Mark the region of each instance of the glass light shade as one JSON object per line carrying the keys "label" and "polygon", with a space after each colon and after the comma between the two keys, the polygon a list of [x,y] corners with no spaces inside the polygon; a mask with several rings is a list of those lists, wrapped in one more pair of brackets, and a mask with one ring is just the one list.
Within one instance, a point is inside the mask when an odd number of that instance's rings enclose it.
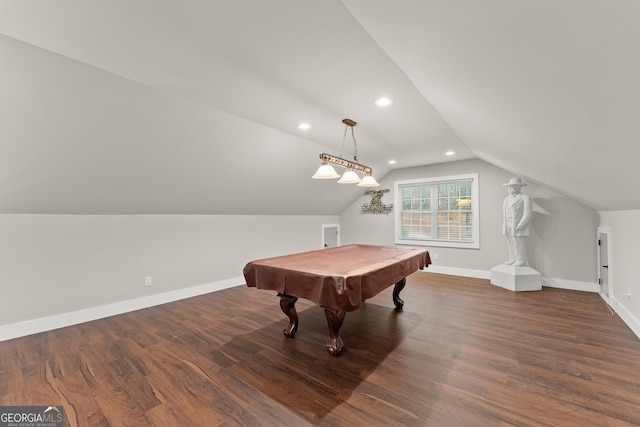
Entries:
{"label": "glass light shade", "polygon": [[361,182],[356,185],[363,187],[377,187],[381,185],[375,180],[373,176],[368,174],[363,178]]}
{"label": "glass light shade", "polygon": [[339,178],[340,176],[331,165],[329,165],[325,160],[321,165],[312,178],[317,179],[332,179]]}
{"label": "glass light shade", "polygon": [[341,178],[338,182],[340,184],[357,184],[361,182],[361,180],[357,174],[351,169],[349,169],[343,174]]}

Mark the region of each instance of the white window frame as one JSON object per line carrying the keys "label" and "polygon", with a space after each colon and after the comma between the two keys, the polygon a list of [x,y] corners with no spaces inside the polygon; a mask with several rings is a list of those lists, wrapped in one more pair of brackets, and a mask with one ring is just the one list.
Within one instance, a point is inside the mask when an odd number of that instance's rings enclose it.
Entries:
{"label": "white window frame", "polygon": [[[480,209],[479,198],[479,190],[478,173],[459,175],[416,179],[399,181],[394,181],[394,193],[395,199],[394,214],[395,236],[395,243],[403,245],[412,245],[480,249],[479,216]],[[408,186],[417,186],[425,184],[434,185],[447,183],[453,181],[470,180],[472,181],[471,188],[472,214],[472,236],[470,240],[451,240],[432,238],[402,237],[402,215],[403,211],[402,188]],[[434,213],[438,207],[438,203],[431,203]]]}

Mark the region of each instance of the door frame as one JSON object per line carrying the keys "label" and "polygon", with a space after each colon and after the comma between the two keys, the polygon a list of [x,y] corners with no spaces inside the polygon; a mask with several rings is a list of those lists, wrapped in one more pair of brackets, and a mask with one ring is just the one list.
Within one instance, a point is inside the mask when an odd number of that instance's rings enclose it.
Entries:
{"label": "door frame", "polygon": [[[613,286],[612,262],[612,256],[611,227],[598,226],[596,236],[597,266],[598,284],[600,287],[599,295],[608,303],[610,303]],[[607,286],[606,293],[603,290],[602,270],[600,237],[601,233],[607,235],[607,246],[606,250],[607,262],[607,276],[605,286]]]}
{"label": "door frame", "polygon": [[325,230],[329,228],[335,228],[337,232],[336,242],[336,246],[340,246],[340,224],[322,224],[321,237],[321,248],[325,249]]}

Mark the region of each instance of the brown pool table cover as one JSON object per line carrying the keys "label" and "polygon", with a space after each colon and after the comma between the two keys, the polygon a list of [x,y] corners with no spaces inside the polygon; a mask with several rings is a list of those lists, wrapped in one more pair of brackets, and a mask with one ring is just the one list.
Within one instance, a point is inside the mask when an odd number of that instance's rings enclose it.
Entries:
{"label": "brown pool table cover", "polygon": [[370,298],[416,271],[431,264],[428,251],[424,249],[387,246],[363,245],[348,245],[252,261],[245,266],[243,271],[247,286],[262,289],[274,290],[279,293],[308,299],[324,307],[345,311],[352,311],[359,308],[365,300]]}

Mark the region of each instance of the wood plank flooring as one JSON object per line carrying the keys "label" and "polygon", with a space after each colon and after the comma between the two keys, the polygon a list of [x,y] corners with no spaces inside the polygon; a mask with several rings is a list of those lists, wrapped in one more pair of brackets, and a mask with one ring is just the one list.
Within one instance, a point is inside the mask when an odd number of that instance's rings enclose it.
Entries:
{"label": "wood plank flooring", "polygon": [[596,294],[548,288],[538,292],[514,293],[481,280],[419,272],[410,276],[402,293],[406,308],[399,313],[392,308],[391,288],[367,302],[362,309],[347,314],[341,332],[346,348],[342,357],[331,357],[323,347],[328,334],[323,309],[301,299],[296,303],[301,323],[295,339],[286,339],[281,332],[287,323],[275,293],[242,286],[164,305],[0,343],[0,405],[63,405],[68,426],[509,426],[640,426],[640,341]]}

